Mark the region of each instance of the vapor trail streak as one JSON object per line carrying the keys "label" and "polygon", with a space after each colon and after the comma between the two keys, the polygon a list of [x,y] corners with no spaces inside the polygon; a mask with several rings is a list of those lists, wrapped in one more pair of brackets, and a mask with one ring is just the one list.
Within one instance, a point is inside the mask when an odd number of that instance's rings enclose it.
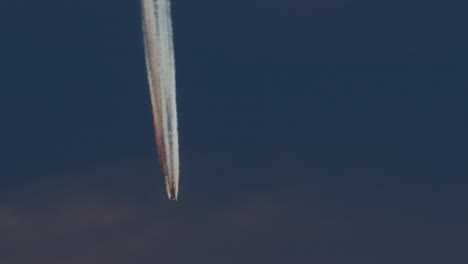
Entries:
{"label": "vapor trail streak", "polygon": [[177,200],[178,194],[179,172],[179,163],[177,118],[175,82],[175,68],[171,17],[170,0],[141,0],[142,6],[142,18],[147,69],[156,134],[158,153],[169,199],[173,200]]}

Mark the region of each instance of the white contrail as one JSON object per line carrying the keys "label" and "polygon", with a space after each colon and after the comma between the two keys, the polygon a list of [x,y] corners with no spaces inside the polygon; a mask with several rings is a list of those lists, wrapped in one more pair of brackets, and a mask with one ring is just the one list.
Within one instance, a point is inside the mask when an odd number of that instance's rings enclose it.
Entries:
{"label": "white contrail", "polygon": [[178,194],[179,170],[178,137],[175,80],[175,69],[170,0],[141,0],[142,6],[144,41],[145,45],[146,61],[156,134],[158,153],[169,199],[173,200],[177,200]]}

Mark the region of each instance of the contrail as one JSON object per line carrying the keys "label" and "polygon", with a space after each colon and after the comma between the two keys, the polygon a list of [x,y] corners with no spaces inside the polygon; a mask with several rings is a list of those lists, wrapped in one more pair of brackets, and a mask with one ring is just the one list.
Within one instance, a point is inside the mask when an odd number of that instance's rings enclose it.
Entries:
{"label": "contrail", "polygon": [[174,200],[178,200],[179,170],[179,160],[177,118],[175,82],[175,67],[171,15],[170,0],[141,0],[142,6],[142,19],[144,38],[147,69],[154,120],[158,153],[163,175],[165,181],[167,194],[169,199]]}

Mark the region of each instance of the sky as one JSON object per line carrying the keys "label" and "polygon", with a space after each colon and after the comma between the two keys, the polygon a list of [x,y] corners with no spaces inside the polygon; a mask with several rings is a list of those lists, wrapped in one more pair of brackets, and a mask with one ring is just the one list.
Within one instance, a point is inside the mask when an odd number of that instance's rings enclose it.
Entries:
{"label": "sky", "polygon": [[2,128],[0,134],[0,263],[76,264],[219,263],[316,263],[325,264],[422,263],[468,263],[467,242],[468,133],[468,68],[467,3],[453,1],[281,0],[195,1],[173,0],[173,8],[181,159],[180,202],[167,201],[157,158],[144,56],[139,2],[118,0],[5,0],[0,3],[1,44],[0,79]]}

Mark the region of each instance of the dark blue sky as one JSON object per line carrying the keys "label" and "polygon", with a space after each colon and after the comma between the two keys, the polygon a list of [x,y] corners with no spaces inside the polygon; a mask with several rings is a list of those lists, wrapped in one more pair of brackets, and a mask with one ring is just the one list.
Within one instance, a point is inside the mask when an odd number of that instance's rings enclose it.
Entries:
{"label": "dark blue sky", "polygon": [[199,263],[319,263],[323,264],[412,263],[468,263],[467,245],[468,131],[468,48],[466,3],[426,1],[304,0],[173,1],[181,155],[181,203],[167,202],[158,166],[144,58],[138,1],[108,0],[7,0],[0,2],[2,124],[0,190],[0,263],[94,264]]}

